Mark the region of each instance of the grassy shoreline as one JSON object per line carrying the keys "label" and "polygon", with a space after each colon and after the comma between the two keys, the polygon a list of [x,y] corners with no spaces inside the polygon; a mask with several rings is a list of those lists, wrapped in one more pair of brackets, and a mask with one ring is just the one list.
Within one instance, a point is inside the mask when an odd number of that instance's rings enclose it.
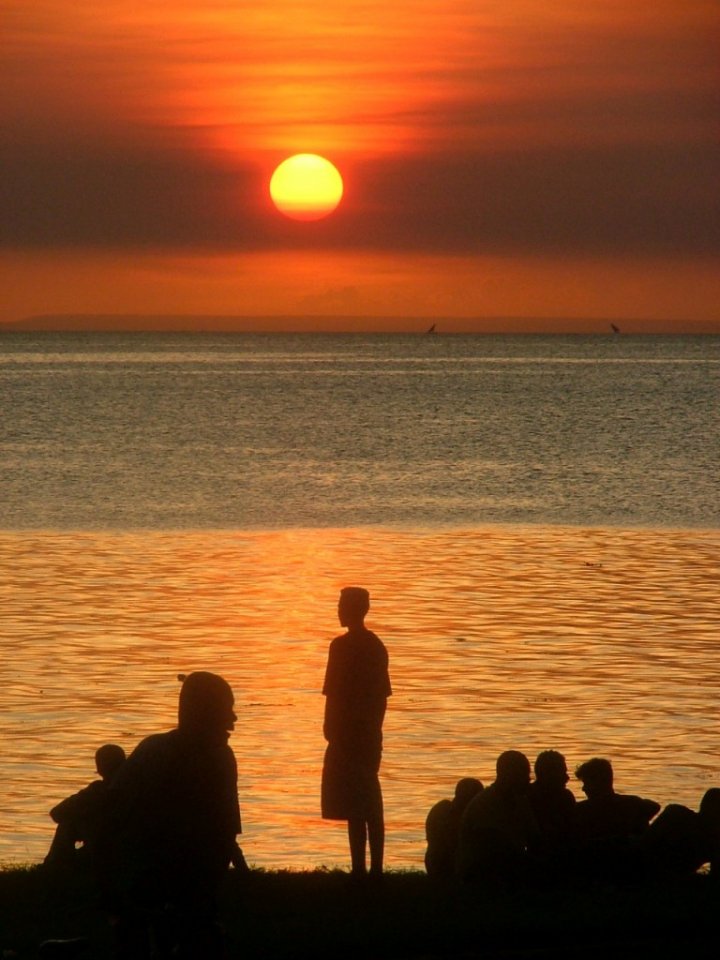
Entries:
{"label": "grassy shoreline", "polygon": [[[717,955],[720,885],[705,875],[618,887],[589,883],[521,890],[494,896],[469,887],[436,884],[419,871],[389,872],[378,886],[357,887],[343,872],[318,870],[310,872],[254,871],[246,877],[230,872],[222,892],[220,917],[227,934],[229,959],[254,957],[272,960],[351,957],[366,960],[413,958],[539,958],[612,956],[613,960],[641,960],[671,955],[699,959]],[[82,960],[111,960],[112,936],[103,913],[97,909],[90,883],[81,876],[54,878],[38,867],[0,869],[0,950],[24,960],[35,957],[43,939],[88,936],[91,943]]]}

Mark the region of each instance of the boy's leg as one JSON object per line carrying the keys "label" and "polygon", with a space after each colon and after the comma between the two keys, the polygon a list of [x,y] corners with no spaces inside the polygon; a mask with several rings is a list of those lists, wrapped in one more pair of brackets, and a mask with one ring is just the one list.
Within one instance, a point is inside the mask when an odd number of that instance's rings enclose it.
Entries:
{"label": "boy's leg", "polygon": [[348,832],[351,860],[351,872],[355,875],[366,874],[366,859],[365,854],[367,835],[367,829],[366,822],[361,819],[355,818],[348,820]]}
{"label": "boy's leg", "polygon": [[372,816],[367,822],[370,854],[370,873],[374,875],[381,875],[383,870],[384,850],[385,833],[384,816],[381,808],[380,811]]}
{"label": "boy's leg", "polygon": [[73,824],[60,823],[57,827],[50,847],[44,861],[45,865],[51,867],[70,867],[75,861],[75,849],[76,831]]}

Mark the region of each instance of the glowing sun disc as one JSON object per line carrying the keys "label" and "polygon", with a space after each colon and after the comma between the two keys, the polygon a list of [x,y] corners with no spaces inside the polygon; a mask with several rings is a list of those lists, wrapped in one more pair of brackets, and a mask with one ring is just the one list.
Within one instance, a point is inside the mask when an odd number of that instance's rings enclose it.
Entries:
{"label": "glowing sun disc", "polygon": [[318,220],[328,215],[338,206],[343,194],[343,183],[340,173],[334,165],[322,156],[304,153],[289,157],[276,168],[270,180],[270,193],[273,203],[280,212],[293,219],[302,220]]}

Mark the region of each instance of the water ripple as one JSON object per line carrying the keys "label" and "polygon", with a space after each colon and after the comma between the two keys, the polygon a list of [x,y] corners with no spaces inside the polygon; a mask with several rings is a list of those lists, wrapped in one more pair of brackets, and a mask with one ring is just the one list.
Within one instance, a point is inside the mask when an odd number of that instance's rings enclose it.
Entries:
{"label": "water ripple", "polygon": [[389,647],[394,692],[386,722],[386,748],[383,769],[388,825],[388,863],[393,866],[421,866],[423,820],[432,801],[451,793],[456,778],[471,774],[489,782],[497,753],[512,746],[533,755],[549,746],[563,750],[571,766],[595,754],[611,756],[620,789],[695,805],[707,785],[720,782],[715,706],[720,695],[718,582],[720,537],[709,531],[654,531],[519,526],[418,532],[377,529],[306,529],[270,533],[0,534],[0,597],[4,611],[0,658],[0,766],[6,807],[0,861],[40,859],[50,840],[49,806],[93,778],[92,754],[99,743],[116,739],[130,749],[142,736],[174,724],[179,673],[201,668],[223,672],[237,692],[240,720],[232,741],[238,757],[248,859],[260,865],[305,867],[346,862],[344,832],[319,820],[318,795],[323,749],[321,687],[328,642],[337,631],[334,612],[338,587],[353,582],[365,583],[374,596],[370,622]]}

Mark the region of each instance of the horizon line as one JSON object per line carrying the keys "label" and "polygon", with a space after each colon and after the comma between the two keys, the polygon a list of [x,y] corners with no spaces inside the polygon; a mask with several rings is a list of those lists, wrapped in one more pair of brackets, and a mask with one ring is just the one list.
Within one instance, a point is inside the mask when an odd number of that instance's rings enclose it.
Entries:
{"label": "horizon line", "polygon": [[[416,315],[349,313],[335,314],[299,313],[265,314],[239,313],[67,312],[35,314],[13,320],[0,320],[0,332],[30,332],[225,333],[384,333],[429,335],[486,333],[551,334],[657,335],[720,334],[720,321],[649,317],[525,315]],[[477,325],[511,325],[516,329],[467,329]],[[377,329],[378,325],[395,325],[395,329]],[[546,323],[554,329],[537,329]],[[357,329],[361,323],[367,324],[369,329]]]}

